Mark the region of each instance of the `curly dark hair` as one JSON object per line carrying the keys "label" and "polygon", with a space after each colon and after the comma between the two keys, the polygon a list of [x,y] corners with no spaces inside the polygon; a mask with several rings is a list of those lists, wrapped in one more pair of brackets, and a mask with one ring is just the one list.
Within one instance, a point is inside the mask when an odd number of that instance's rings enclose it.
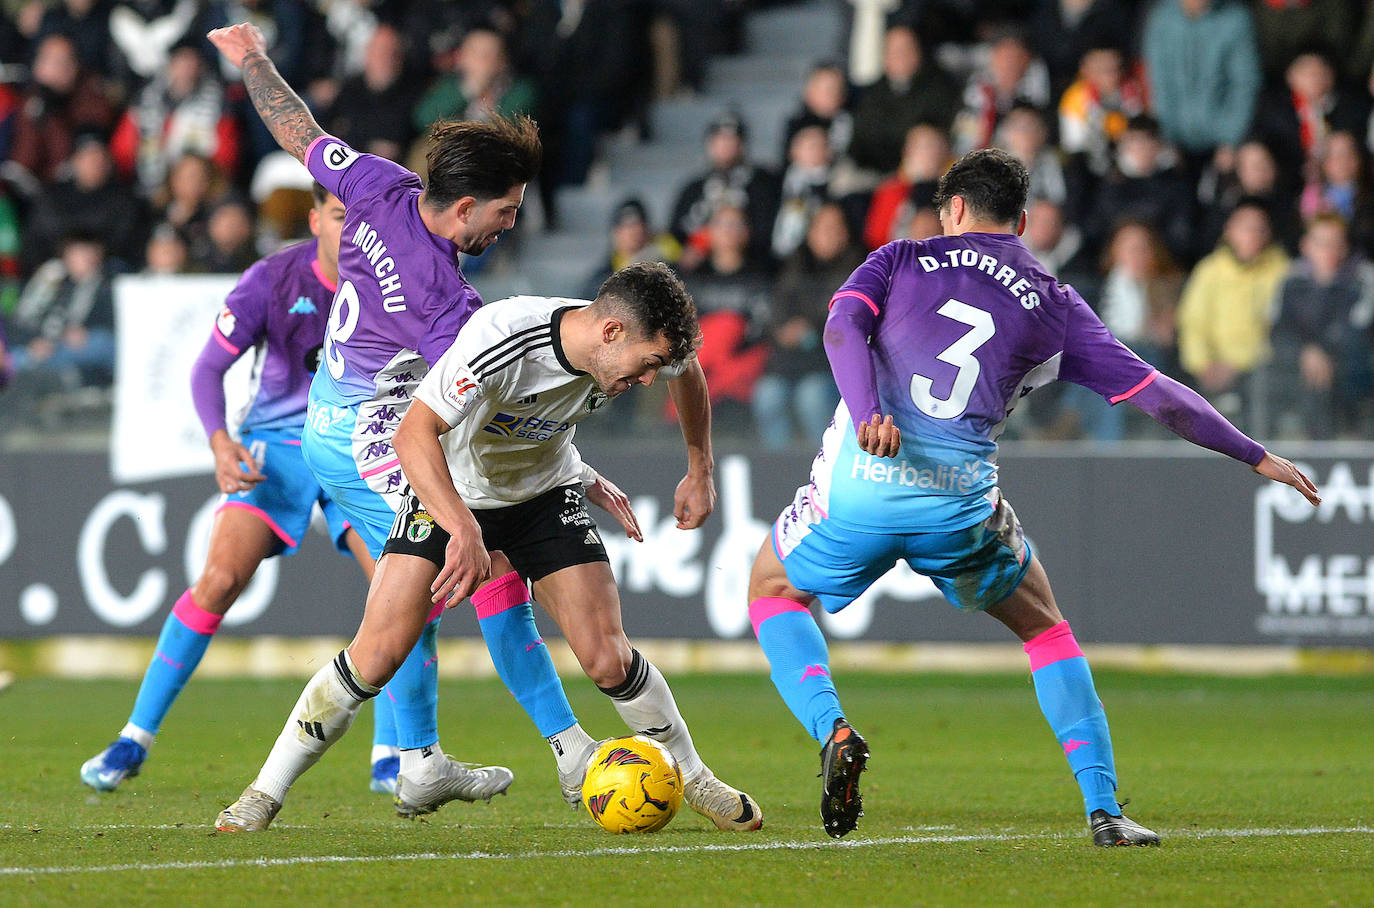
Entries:
{"label": "curly dark hair", "polygon": [[937,210],[944,211],[954,196],[960,196],[975,217],[1001,224],[1016,223],[1026,206],[1029,190],[1029,175],[1024,165],[1010,154],[1000,149],[986,148],[969,152],[953,164],[938,182],[934,200]]}
{"label": "curly dark hair", "polygon": [[681,362],[691,355],[699,345],[701,336],[695,304],[682,282],[668,266],[657,262],[641,262],[626,266],[613,274],[600,287],[594,305],[627,315],[627,327],[637,327],[647,337],[664,336],[669,344],[668,360],[673,363]]}
{"label": "curly dark hair", "polygon": [[442,211],[466,196],[486,201],[504,196],[512,187],[532,181],[539,172],[543,153],[537,125],[529,116],[519,115],[511,118],[496,116],[484,121],[451,121],[434,123],[430,135],[431,145],[426,157],[428,172],[425,201],[428,207]]}

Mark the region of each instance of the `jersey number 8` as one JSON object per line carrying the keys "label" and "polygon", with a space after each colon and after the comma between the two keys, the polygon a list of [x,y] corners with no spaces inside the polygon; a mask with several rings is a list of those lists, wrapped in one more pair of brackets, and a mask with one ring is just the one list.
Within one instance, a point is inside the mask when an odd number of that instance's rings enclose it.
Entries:
{"label": "jersey number 8", "polygon": [[359,300],[356,289],[350,281],[342,281],[332,304],[323,350],[323,357],[331,376],[337,380],[343,377],[345,366],[342,354],[335,346],[348,340],[356,329],[360,312]]}
{"label": "jersey number 8", "polygon": [[995,327],[991,315],[987,312],[951,298],[937,310],[938,314],[970,326],[970,330],[938,354],[937,359],[956,367],[958,371],[948,397],[941,399],[932,395],[933,379],[918,373],[911,375],[910,390],[912,401],[920,411],[936,419],[955,419],[965,412],[982,367],[973,353],[995,335]]}

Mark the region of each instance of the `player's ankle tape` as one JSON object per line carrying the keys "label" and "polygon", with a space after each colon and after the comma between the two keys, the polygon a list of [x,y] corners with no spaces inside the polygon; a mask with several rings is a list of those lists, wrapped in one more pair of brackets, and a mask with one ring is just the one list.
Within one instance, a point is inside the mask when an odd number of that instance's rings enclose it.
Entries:
{"label": "player's ankle tape", "polygon": [[471,599],[479,620],[486,618],[529,602],[529,593],[523,580],[517,572],[512,571],[484,585],[472,594]]}
{"label": "player's ankle tape", "polygon": [[612,699],[623,701],[634,699],[642,692],[648,681],[648,673],[650,665],[637,650],[632,650],[632,660],[623,682],[613,687],[597,687],[604,693]]}

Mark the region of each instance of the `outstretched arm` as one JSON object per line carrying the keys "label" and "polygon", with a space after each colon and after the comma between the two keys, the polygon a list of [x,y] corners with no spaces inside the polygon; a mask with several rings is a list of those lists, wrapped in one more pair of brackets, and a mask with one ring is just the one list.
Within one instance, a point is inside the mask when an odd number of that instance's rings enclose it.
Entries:
{"label": "outstretched arm", "polygon": [[265,42],[259,29],[252,24],[243,23],[210,31],[207,36],[229,63],[241,69],[244,82],[255,108],[274,138],[282,148],[304,163],[309,148],[314,139],[324,134],[302,99],[290,88],[266,54]]}
{"label": "outstretched arm", "polygon": [[1195,444],[1214,450],[1246,463],[1256,472],[1269,479],[1289,485],[1298,490],[1314,506],[1320,503],[1319,492],[1312,482],[1288,460],[1266,451],[1263,446],[1250,439],[1226,420],[1200,395],[1178,382],[1160,373],[1155,373],[1152,380],[1127,400],[1170,431]]}

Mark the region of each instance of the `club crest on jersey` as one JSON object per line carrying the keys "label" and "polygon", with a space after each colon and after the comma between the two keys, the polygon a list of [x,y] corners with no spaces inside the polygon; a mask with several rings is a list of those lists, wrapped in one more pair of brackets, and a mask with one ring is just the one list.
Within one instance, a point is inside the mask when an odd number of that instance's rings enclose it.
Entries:
{"label": "club crest on jersey", "polygon": [[226,339],[234,332],[236,325],[236,317],[229,307],[225,306],[218,315],[216,322],[216,327]]}
{"label": "club crest on jersey", "polygon": [[323,151],[323,161],[328,168],[335,171],[342,171],[348,168],[359,157],[358,152],[337,142],[332,142],[327,144]]}
{"label": "club crest on jersey", "polygon": [[405,533],[407,540],[414,543],[420,543],[428,539],[433,531],[434,522],[431,516],[424,512],[418,512],[412,515]]}
{"label": "club crest on jersey", "polygon": [[598,389],[594,389],[588,395],[583,404],[583,409],[588,412],[592,412],[598,409],[607,403],[610,398],[605,392]]}
{"label": "club crest on jersey", "polygon": [[514,433],[516,426],[522,421],[520,416],[497,412],[493,417],[491,421],[484,427],[483,431],[504,437],[511,437]]}

